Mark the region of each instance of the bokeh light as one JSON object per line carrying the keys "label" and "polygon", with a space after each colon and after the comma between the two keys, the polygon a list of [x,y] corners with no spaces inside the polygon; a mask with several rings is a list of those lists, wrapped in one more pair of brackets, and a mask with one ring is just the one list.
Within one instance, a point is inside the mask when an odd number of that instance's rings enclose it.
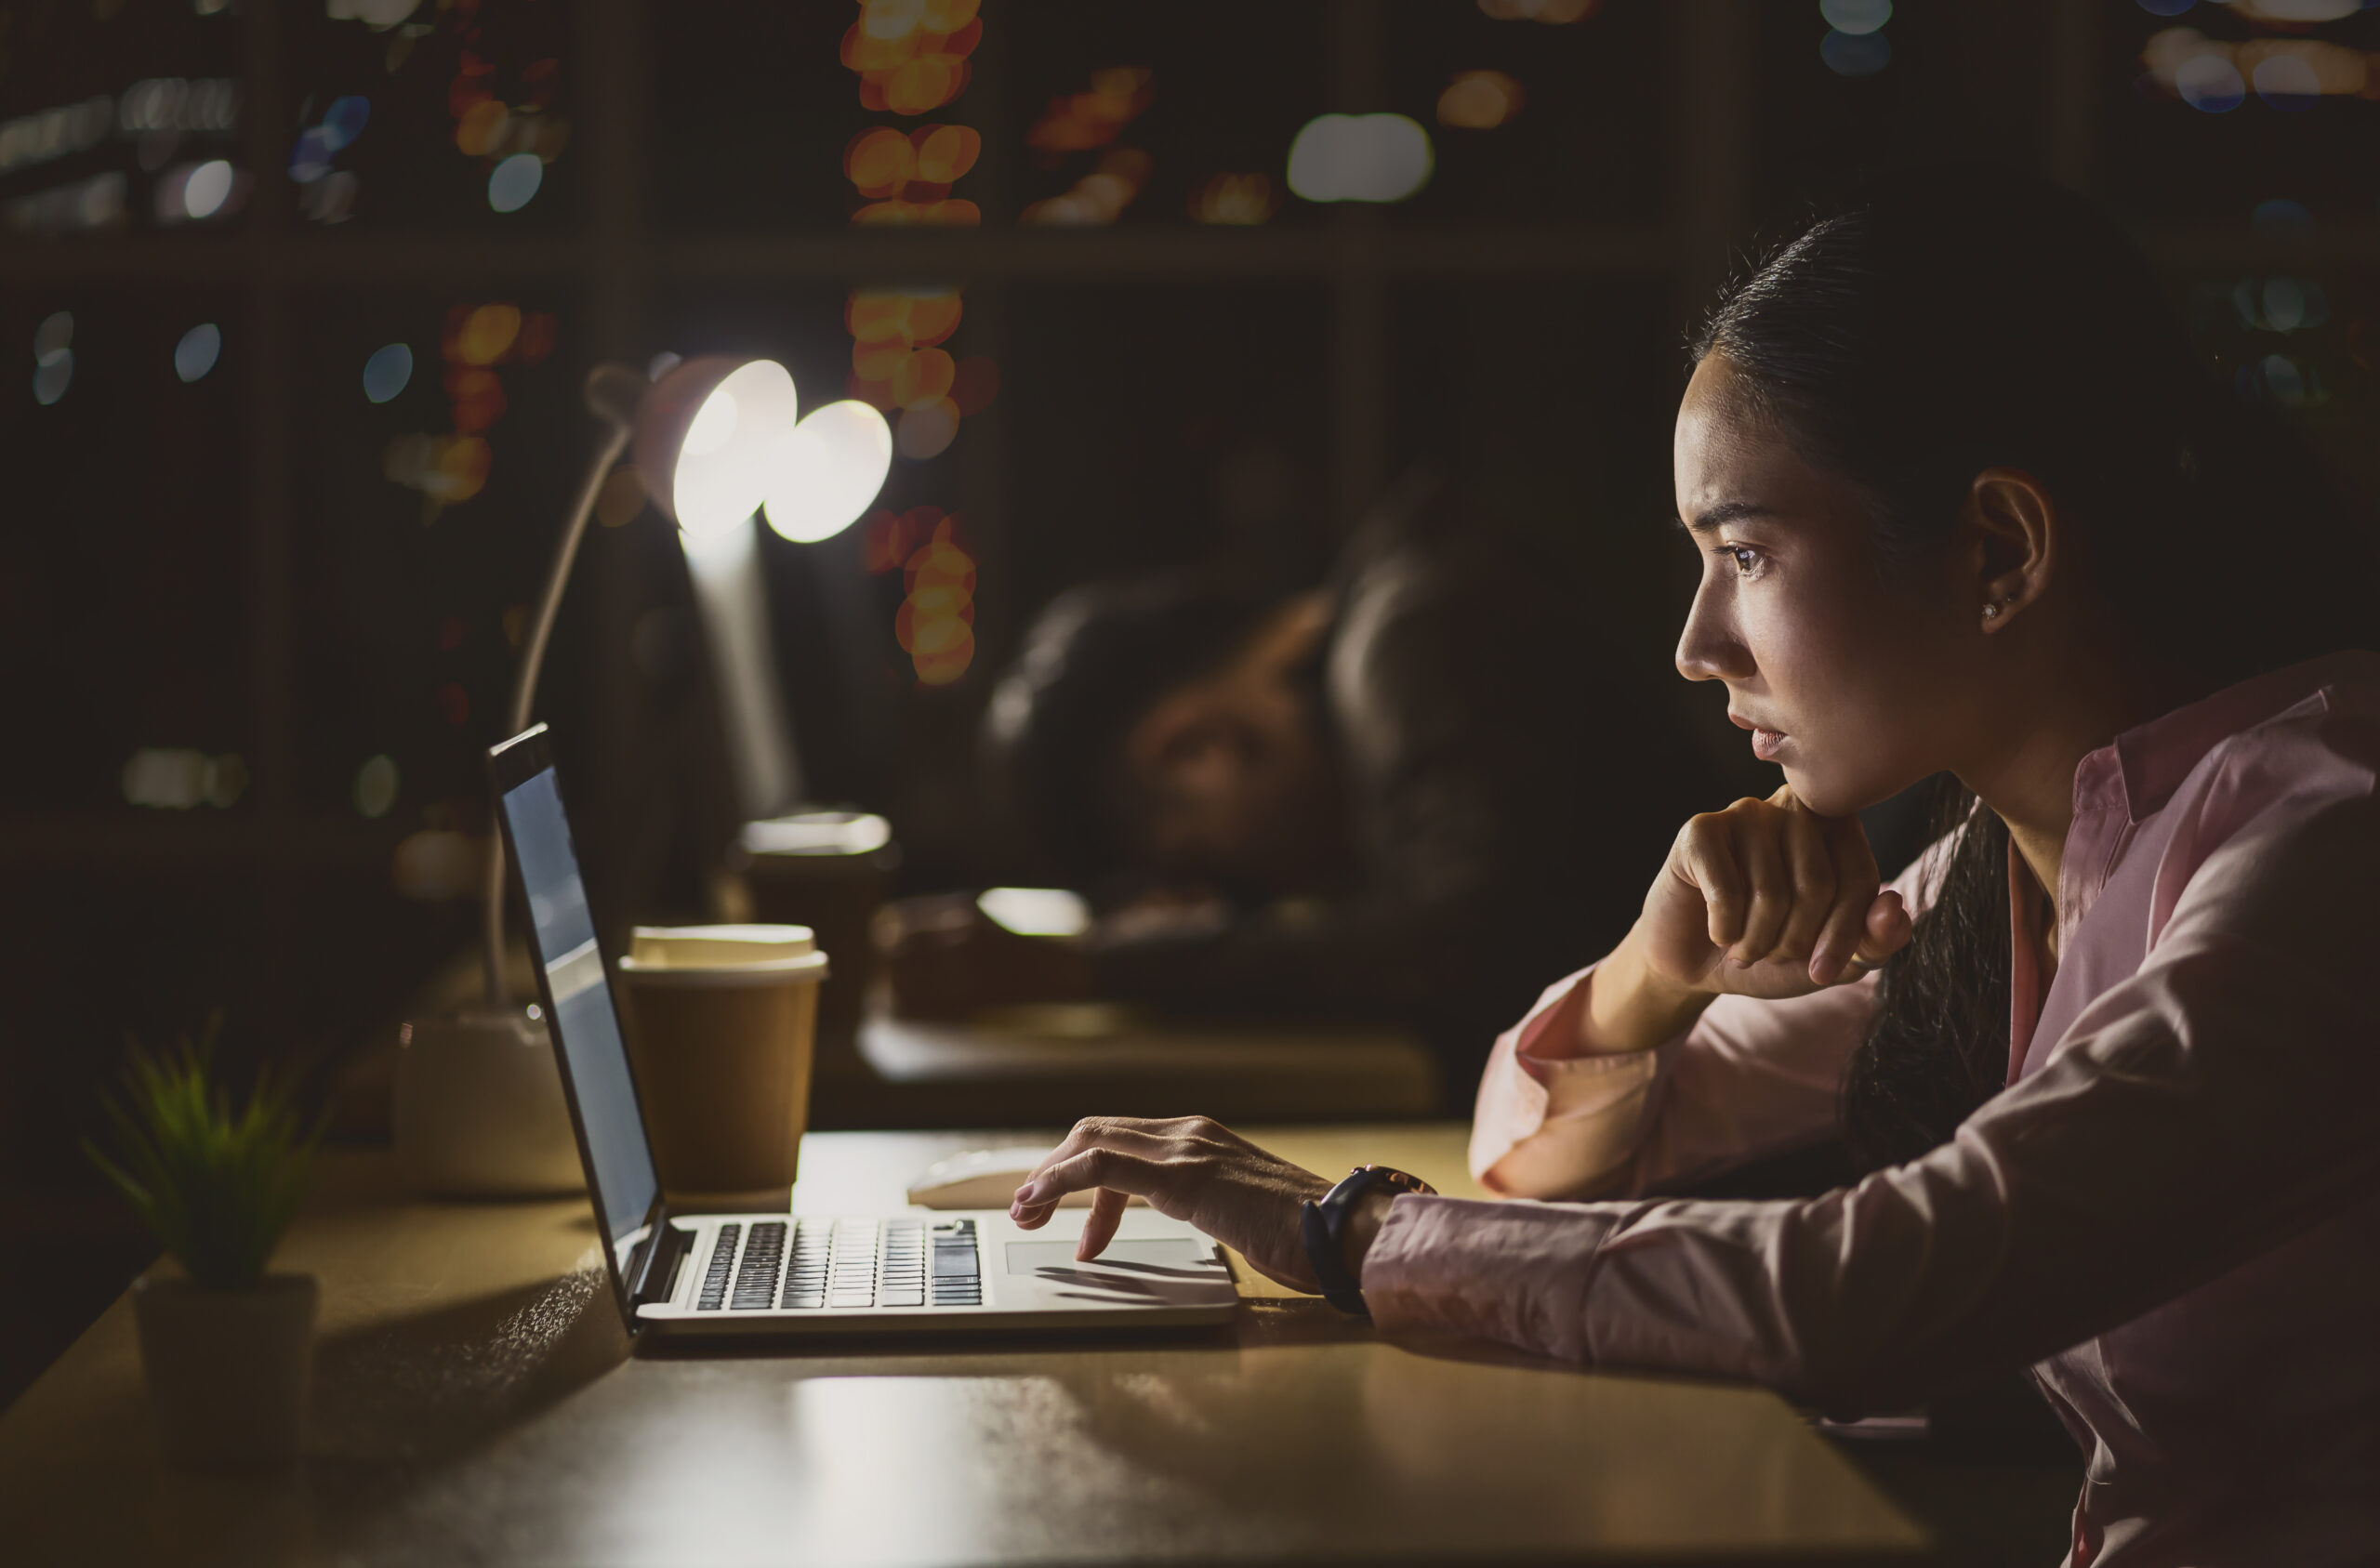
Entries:
{"label": "bokeh light", "polygon": [[205,219],[220,210],[231,193],[234,171],[227,161],[212,160],[199,165],[191,171],[182,191],[182,208],[192,219]]}
{"label": "bokeh light", "polygon": [[1125,125],[1144,112],[1153,101],[1153,72],[1144,67],[1108,67],[1091,72],[1090,90],[1052,99],[1026,134],[1028,146],[1042,153],[1058,154],[1093,150],[1112,143]]}
{"label": "bokeh light", "polygon": [[2202,112],[2220,113],[2235,109],[2245,99],[2246,86],[2234,63],[2223,55],[2205,52],[2183,61],[2175,72],[2175,89],[2184,101]]}
{"label": "bokeh light", "polygon": [[1029,204],[1019,216],[1021,223],[1079,227],[1098,227],[1113,223],[1138,195],[1153,171],[1154,162],[1148,153],[1137,148],[1118,147],[1103,153],[1093,169],[1062,194]]}
{"label": "bokeh light", "polygon": [[165,747],[138,748],[126,762],[121,777],[122,793],[128,804],[152,809],[189,810],[204,804],[221,809],[233,805],[244,792],[249,778],[246,764],[237,753],[212,756],[198,750]]}
{"label": "bokeh light", "polygon": [[374,351],[366,360],[363,373],[363,384],[365,396],[373,403],[386,403],[401,394],[408,384],[414,368],[414,358],[410,348],[403,343],[391,343]]}
{"label": "bokeh light", "polygon": [[1860,35],[1875,33],[1889,22],[1893,14],[1891,0],[1820,0],[1819,11],[1831,28],[1846,34]]}
{"label": "bokeh light", "polygon": [[2148,84],[2206,112],[2225,112],[2243,102],[2251,85],[2266,105],[2284,112],[2304,112],[2319,98],[2367,96],[2373,80],[2372,59],[2361,50],[2328,40],[2263,37],[2234,43],[2208,37],[2192,27],[2163,28],[2148,40],[2140,55]]}
{"label": "bokeh light", "polygon": [[1891,46],[1883,33],[1852,33],[1831,29],[1820,41],[1821,59],[1828,68],[1839,75],[1853,78],[1871,76],[1881,72],[1891,62]]}
{"label": "bokeh light", "polygon": [[1434,152],[1426,130],[1411,118],[1392,112],[1359,115],[1326,114],[1312,120],[1299,132],[1290,148],[1287,176],[1289,191],[1303,199],[1317,203],[1349,201],[1392,203],[1411,197],[1428,183],[1434,165]]}
{"label": "bokeh light", "polygon": [[69,355],[76,323],[71,312],[61,310],[52,313],[44,319],[36,328],[33,341],[33,353],[37,365],[48,365]]}
{"label": "bokeh light", "polygon": [[2289,407],[2304,406],[2309,400],[2307,380],[2298,364],[2287,356],[2273,354],[2264,358],[2257,366],[2264,388],[2275,400]]}
{"label": "bokeh light", "polygon": [[542,160],[535,153],[522,152],[510,155],[499,161],[490,174],[487,189],[487,199],[492,209],[499,213],[509,213],[520,210],[536,194],[541,184],[544,165]]}
{"label": "bokeh light", "polygon": [[1231,226],[1258,226],[1269,220],[1277,211],[1281,201],[1272,179],[1260,173],[1223,173],[1211,177],[1193,190],[1187,205],[1190,217],[1197,223]]}
{"label": "bokeh light", "polygon": [[1076,938],[1083,935],[1091,928],[1091,908],[1085,900],[1074,891],[1058,889],[999,887],[986,889],[977,897],[977,906],[986,917],[1017,935],[1051,938]]}
{"label": "bokeh light", "polygon": [[870,112],[919,116],[958,99],[971,79],[968,59],[983,36],[976,0],[862,0],[860,18],[845,33],[840,52],[842,64],[859,75],[859,101]]}
{"label": "bokeh light", "polygon": [[2286,112],[2301,112],[2310,108],[2322,92],[2321,82],[2311,63],[2297,54],[2273,53],[2254,63],[2251,79],[2257,94],[2268,105]]}
{"label": "bokeh light", "polygon": [[486,841],[449,829],[426,827],[409,835],[397,845],[391,859],[391,882],[402,896],[420,902],[444,902],[476,896],[487,850]]}
{"label": "bokeh light", "polygon": [[2262,314],[2267,323],[2274,330],[2286,333],[2296,330],[2307,323],[2307,291],[2304,284],[2293,278],[2276,277],[2266,282],[2261,296]]}
{"label": "bokeh light", "polygon": [[59,310],[43,319],[33,335],[33,349],[35,369],[33,384],[36,402],[44,406],[55,404],[64,394],[73,377],[73,358],[71,347],[75,324],[72,313]]}
{"label": "bokeh light", "polygon": [[173,354],[174,366],[178,378],[186,384],[197,382],[216,366],[221,348],[221,334],[217,324],[206,323],[192,327],[178,341]]}
{"label": "bokeh light", "polygon": [[960,410],[955,401],[947,396],[902,409],[896,441],[897,450],[903,458],[921,461],[939,456],[955,440],[960,424]]}
{"label": "bokeh light", "polygon": [[364,762],[359,769],[353,784],[352,799],[356,810],[364,818],[376,820],[384,816],[393,808],[400,793],[401,780],[398,766],[392,758],[385,755],[377,755]]}
{"label": "bokeh light", "polygon": [[860,518],[875,500],[890,472],[893,445],[892,434],[880,412],[866,402],[846,398],[813,411],[798,423],[763,503],[766,520],[777,534],[796,543],[814,543],[835,536]]}
{"label": "bokeh light", "polygon": [[1439,124],[1460,129],[1490,129],[1507,123],[1520,112],[1527,96],[1519,81],[1500,71],[1474,70],[1459,72],[1440,94],[1435,109]]}
{"label": "bokeh light", "polygon": [[623,463],[616,466],[607,474],[599,490],[595,508],[597,520],[602,527],[615,528],[625,526],[641,513],[649,498],[641,473],[633,464]]}

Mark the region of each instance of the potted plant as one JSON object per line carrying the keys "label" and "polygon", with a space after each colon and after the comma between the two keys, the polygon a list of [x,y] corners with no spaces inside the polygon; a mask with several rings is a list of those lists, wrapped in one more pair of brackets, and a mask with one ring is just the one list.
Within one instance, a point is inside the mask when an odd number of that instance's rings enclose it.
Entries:
{"label": "potted plant", "polygon": [[267,1261],[303,1198],[311,1157],[320,1127],[302,1127],[290,1084],[260,1073],[239,1112],[211,1066],[219,1019],[211,1020],[199,1044],[153,1056],[135,1047],[123,1098],[103,1097],[114,1136],[110,1153],[86,1140],[85,1148],[180,1268],[180,1274],[152,1273],[135,1282],[134,1298],[143,1365],[167,1458],[191,1469],[267,1469],[289,1463],[300,1449],[310,1385],[318,1290],[313,1276],[265,1272]]}

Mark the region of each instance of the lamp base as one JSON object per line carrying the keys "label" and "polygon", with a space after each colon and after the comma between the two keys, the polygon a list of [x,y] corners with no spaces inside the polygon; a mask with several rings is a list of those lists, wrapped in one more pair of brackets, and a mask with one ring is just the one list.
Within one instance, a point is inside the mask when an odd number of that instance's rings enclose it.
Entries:
{"label": "lamp base", "polygon": [[584,1173],[547,1025],[531,1008],[481,1004],[403,1026],[393,1096],[393,1136],[400,1162],[417,1192],[448,1197],[523,1197],[561,1195],[585,1191]]}

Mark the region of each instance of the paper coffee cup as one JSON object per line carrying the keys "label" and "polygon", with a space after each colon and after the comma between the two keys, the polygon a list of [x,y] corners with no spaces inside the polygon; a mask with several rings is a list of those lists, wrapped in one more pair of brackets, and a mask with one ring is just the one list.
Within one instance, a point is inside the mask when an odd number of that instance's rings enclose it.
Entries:
{"label": "paper coffee cup", "polygon": [[809,929],[796,926],[744,925],[635,929],[630,954],[618,964],[629,1014],[628,1043],[660,1178],[672,1200],[738,1197],[781,1205],[797,1174],[800,1140],[808,1120],[819,985],[828,967]]}

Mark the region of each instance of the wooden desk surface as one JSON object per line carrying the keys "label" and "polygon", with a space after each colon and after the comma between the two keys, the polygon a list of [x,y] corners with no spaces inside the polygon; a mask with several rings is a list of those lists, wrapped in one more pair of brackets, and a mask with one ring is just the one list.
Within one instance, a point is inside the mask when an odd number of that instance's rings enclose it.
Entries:
{"label": "wooden desk surface", "polygon": [[[1906,1561],[1923,1557],[1924,1537],[1777,1398],[1756,1389],[1560,1369],[1480,1347],[1395,1348],[1312,1298],[1252,1299],[1233,1327],[1182,1336],[967,1340],[630,1357],[603,1283],[583,1203],[439,1205],[406,1201],[383,1156],[326,1156],[322,1194],[285,1243],[280,1264],[322,1276],[324,1311],[313,1437],[301,1468],[272,1479],[220,1481],[162,1470],[148,1427],[128,1299],[120,1299],[0,1420],[0,1536],[10,1562],[472,1563],[481,1562],[906,1564],[1569,1559],[1600,1561]],[[897,1206],[906,1179],[933,1157],[1008,1134],[813,1134],[794,1203],[805,1213]],[[1259,1140],[1321,1171],[1384,1159],[1464,1192],[1459,1127],[1278,1129]]]}

